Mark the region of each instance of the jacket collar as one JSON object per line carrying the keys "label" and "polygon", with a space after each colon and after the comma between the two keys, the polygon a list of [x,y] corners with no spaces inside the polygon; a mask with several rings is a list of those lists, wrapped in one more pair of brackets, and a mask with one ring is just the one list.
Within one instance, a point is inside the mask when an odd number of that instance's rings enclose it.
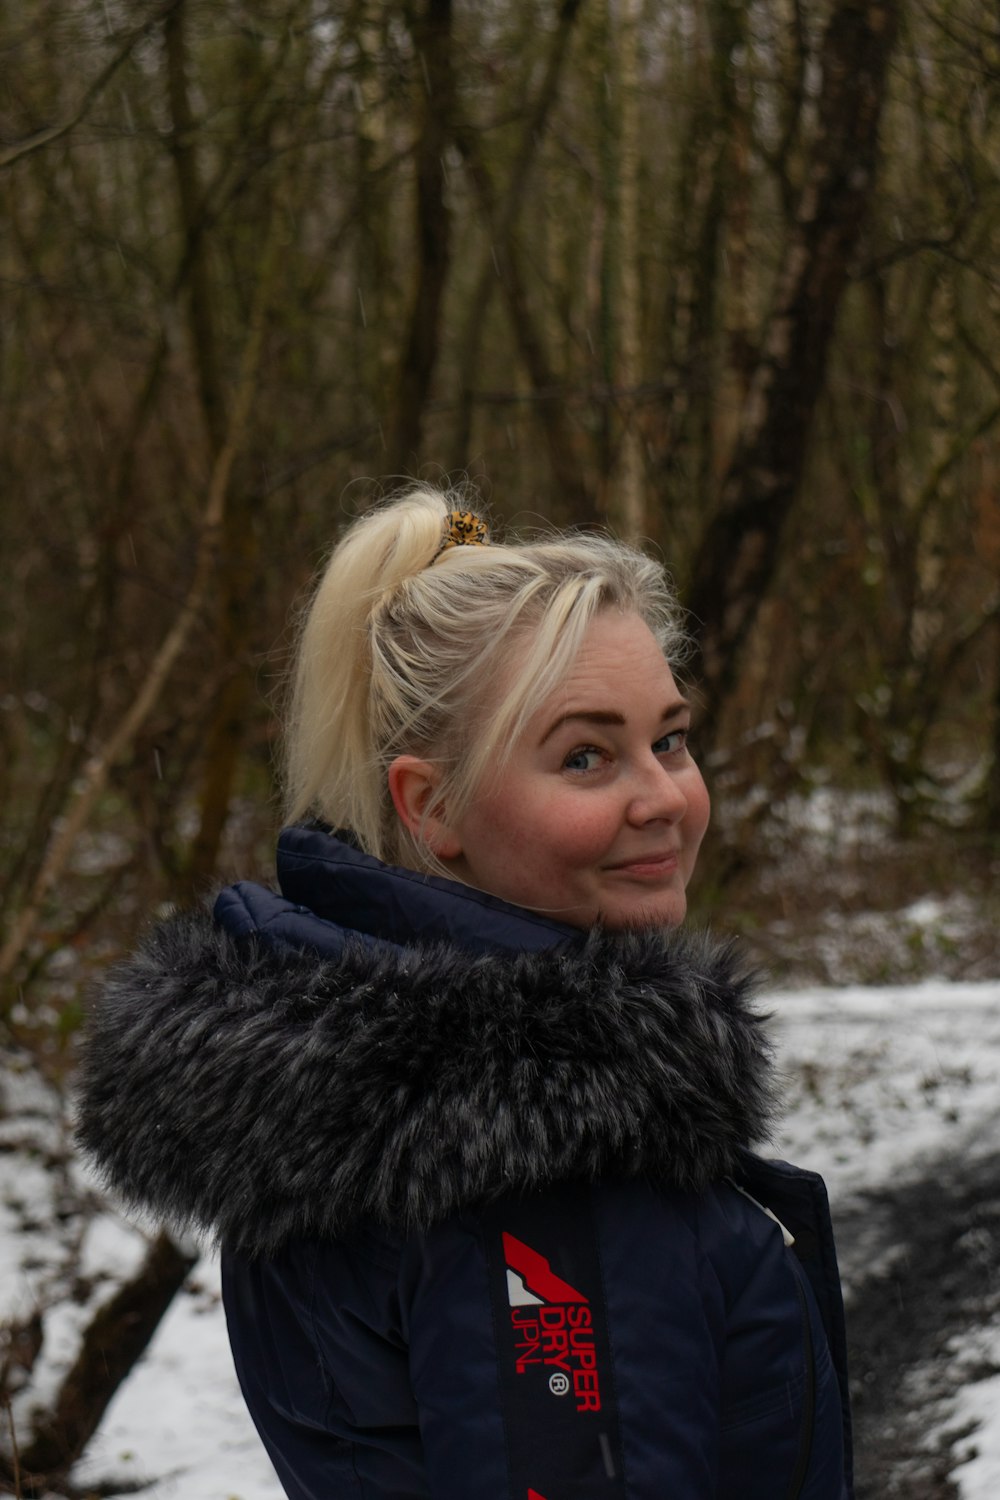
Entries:
{"label": "jacket collar", "polygon": [[309,909],[318,918],[401,947],[417,942],[449,942],[469,953],[539,951],[553,947],[578,946],[584,937],[579,929],[546,918],[459,883],[386,864],[362,852],[344,836],[335,836],[320,825],[284,829],[278,844],[277,867],[282,896]]}
{"label": "jacket collar", "polygon": [[[176,918],[154,930],[142,948],[109,977],[95,1011],[83,1061],[78,1135],[108,1182],[126,1199],[173,1221],[208,1229],[231,1246],[271,1253],[295,1235],[342,1236],[365,1220],[402,1233],[427,1227],[466,1206],[564,1181],[639,1176],[659,1186],[698,1191],[737,1168],[744,1148],[767,1135],[772,1102],[768,1045],[752,1002],[753,986],[733,948],[685,932],[594,933],[573,942],[553,923],[529,928],[554,940],[534,949],[507,947],[516,913],[485,907],[489,932],[506,934],[491,951],[468,951],[430,924],[435,940],[404,943],[339,925],[257,887],[235,888],[219,902],[230,915],[216,924],[204,912]],[[375,902],[379,934],[386,904]],[[356,921],[369,898],[351,904]],[[363,858],[347,862],[367,877]]]}

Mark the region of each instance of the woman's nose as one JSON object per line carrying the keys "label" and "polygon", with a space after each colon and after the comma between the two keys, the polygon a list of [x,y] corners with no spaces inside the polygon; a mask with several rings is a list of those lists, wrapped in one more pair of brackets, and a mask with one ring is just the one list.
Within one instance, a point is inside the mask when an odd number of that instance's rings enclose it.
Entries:
{"label": "woman's nose", "polygon": [[637,774],[637,784],[629,804],[628,814],[629,820],[637,825],[659,820],[672,823],[680,821],[687,809],[688,801],[684,788],[677,776],[654,757],[651,762],[640,767]]}

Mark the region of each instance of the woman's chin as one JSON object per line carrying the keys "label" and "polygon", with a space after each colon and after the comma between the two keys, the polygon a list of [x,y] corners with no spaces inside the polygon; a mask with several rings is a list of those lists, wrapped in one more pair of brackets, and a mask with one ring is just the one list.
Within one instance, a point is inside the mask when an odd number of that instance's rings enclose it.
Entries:
{"label": "woman's chin", "polygon": [[680,926],[684,922],[687,911],[686,897],[683,891],[679,892],[674,891],[658,897],[647,896],[643,901],[612,903],[598,913],[592,925],[599,926],[609,931],[634,931],[656,929],[667,929]]}

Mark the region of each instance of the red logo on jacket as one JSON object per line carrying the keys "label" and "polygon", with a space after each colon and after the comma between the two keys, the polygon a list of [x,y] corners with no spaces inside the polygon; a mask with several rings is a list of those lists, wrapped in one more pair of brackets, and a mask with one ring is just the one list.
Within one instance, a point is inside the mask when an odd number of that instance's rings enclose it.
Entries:
{"label": "red logo on jacket", "polygon": [[[601,1411],[600,1385],[594,1343],[593,1320],[588,1298],[553,1272],[549,1260],[509,1233],[502,1234],[507,1273],[507,1283],[518,1376],[534,1365],[549,1370],[548,1387],[555,1397],[573,1393],[578,1412]],[[532,1490],[528,1500],[544,1500]]]}

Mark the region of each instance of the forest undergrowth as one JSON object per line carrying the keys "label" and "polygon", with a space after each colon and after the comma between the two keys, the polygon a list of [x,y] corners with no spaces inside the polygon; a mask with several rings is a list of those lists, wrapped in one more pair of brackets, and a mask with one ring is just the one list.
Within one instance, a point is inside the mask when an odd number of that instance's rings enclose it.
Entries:
{"label": "forest undergrowth", "polygon": [[970,824],[952,827],[928,820],[922,832],[902,839],[894,831],[890,800],[879,793],[822,789],[769,806],[763,817],[749,822],[744,809],[716,800],[717,846],[708,850],[702,874],[705,887],[693,889],[692,916],[740,934],[773,981],[781,985],[893,984],[924,979],[976,980],[996,977],[1000,970],[997,934],[1000,917],[1000,847]]}

